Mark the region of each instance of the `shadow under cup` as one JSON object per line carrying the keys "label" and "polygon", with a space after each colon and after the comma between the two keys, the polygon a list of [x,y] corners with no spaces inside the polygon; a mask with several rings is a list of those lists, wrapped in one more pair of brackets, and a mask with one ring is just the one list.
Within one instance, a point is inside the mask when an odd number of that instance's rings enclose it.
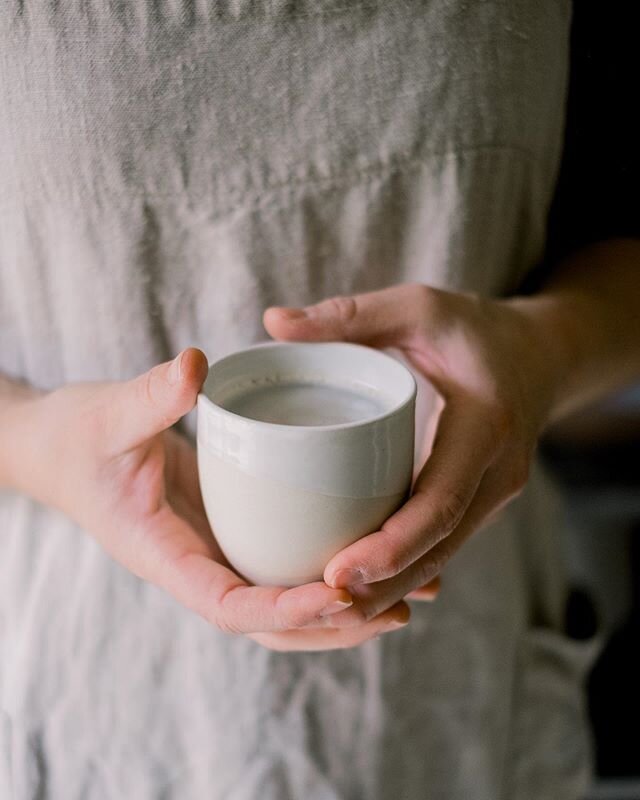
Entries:
{"label": "shadow under cup", "polygon": [[198,397],[197,446],[200,484],[207,516],[222,551],[237,573],[256,585],[294,586],[322,579],[325,566],[338,551],[378,528],[407,499],[413,473],[416,384],[413,375],[403,364],[383,352],[360,345],[340,342],[316,343],[265,342],[234,353],[211,365],[203,389]]}

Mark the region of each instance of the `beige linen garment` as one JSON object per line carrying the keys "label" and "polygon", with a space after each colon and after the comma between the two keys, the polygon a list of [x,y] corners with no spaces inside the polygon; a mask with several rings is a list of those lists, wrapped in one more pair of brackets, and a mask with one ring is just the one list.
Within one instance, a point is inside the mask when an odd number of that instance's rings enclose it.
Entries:
{"label": "beige linen garment", "polygon": [[[0,371],[50,389],[71,381],[128,378],[194,344],[212,359],[266,338],[260,316],[268,304],[306,304],[333,294],[361,292],[411,280],[491,295],[510,293],[540,257],[561,149],[570,17],[568,0],[415,1],[391,0],[3,0],[0,16]],[[561,800],[578,797],[588,775],[589,743],[579,682],[588,662],[588,646],[565,638],[562,629],[564,581],[557,551],[560,516],[552,488],[536,470],[528,490],[491,528],[474,536],[446,569],[438,603],[415,605],[409,627],[346,651],[293,654],[271,653],[245,637],[226,636],[110,560],[92,539],[59,514],[10,492],[0,493],[0,798],[14,800]],[[430,389],[422,382],[419,428],[424,429]],[[191,414],[183,428],[193,438],[196,423]]]}

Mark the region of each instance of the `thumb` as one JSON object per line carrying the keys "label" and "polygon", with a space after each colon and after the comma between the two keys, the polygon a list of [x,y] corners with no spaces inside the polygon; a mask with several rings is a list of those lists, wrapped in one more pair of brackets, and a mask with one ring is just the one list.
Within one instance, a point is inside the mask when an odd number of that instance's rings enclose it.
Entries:
{"label": "thumb", "polygon": [[112,384],[112,393],[108,400],[108,449],[115,454],[135,448],[172,425],[193,408],[208,371],[207,357],[200,349],[186,348],[175,359],[160,364],[131,380]]}
{"label": "thumb", "polygon": [[303,308],[281,307],[272,306],[263,313],[263,325],[272,338],[297,341],[348,341],[376,347],[399,346],[409,339],[424,319],[426,287],[420,284],[402,284],[385,289],[348,296],[336,296]]}

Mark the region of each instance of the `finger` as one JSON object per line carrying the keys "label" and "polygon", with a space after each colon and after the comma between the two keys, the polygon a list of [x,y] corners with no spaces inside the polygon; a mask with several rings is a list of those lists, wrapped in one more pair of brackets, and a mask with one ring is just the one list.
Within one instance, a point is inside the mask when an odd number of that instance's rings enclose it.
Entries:
{"label": "finger", "polygon": [[425,309],[424,298],[427,287],[418,284],[402,284],[381,290],[347,296],[335,296],[304,308],[270,307],[264,312],[263,323],[266,330],[274,339],[317,341],[343,340],[379,347],[398,345],[409,339],[416,328],[424,319]]}
{"label": "finger", "polygon": [[141,532],[131,545],[135,550],[130,559],[138,575],[166,590],[182,604],[191,609],[225,632],[242,633],[286,630],[299,627],[315,620],[322,614],[336,613],[348,607],[353,600],[346,590],[332,589],[321,581],[293,588],[249,586],[231,570],[214,560],[211,555],[211,550],[198,534],[165,504],[150,520],[145,531]]}
{"label": "finger", "polygon": [[485,474],[472,503],[460,523],[452,534],[437,545],[412,566],[413,576],[410,580],[419,584],[433,580],[447,563],[473,533],[495,522],[504,508],[516,497],[520,494],[526,483],[526,477],[522,474],[520,464],[516,458],[514,463],[508,459],[501,459],[499,463],[492,465]]}
{"label": "finger", "polygon": [[336,587],[344,587],[357,583],[370,583],[387,579],[402,572],[453,531],[461,521],[475,494],[483,475],[494,456],[494,443],[482,411],[469,402],[457,401],[448,403],[442,411],[431,453],[416,480],[411,497],[398,511],[385,521],[380,530],[360,539],[334,556],[326,565],[324,577],[327,584]]}
{"label": "finger", "polygon": [[206,377],[208,369],[207,358],[201,350],[194,348],[186,348],[174,360],[162,363],[132,380],[112,384],[105,399],[106,435],[109,451],[115,455],[137,447],[155,435],[168,428],[193,408],[196,402],[198,393]]}
{"label": "finger", "polygon": [[412,588],[415,584],[415,579],[411,578],[409,583],[405,572],[405,578],[398,577],[376,584],[362,584],[351,587],[351,593],[355,602],[348,608],[322,621],[315,621],[305,626],[305,629],[315,627],[359,627],[368,622],[376,615],[393,606],[400,598],[425,602],[433,602],[439,593],[441,583],[439,575],[426,584],[410,590],[405,587]]}
{"label": "finger", "polygon": [[411,612],[407,604],[401,602],[359,627],[347,628],[308,628],[271,634],[267,633],[251,634],[251,638],[270,649],[281,651],[313,651],[339,649],[354,647],[382,634],[403,628],[408,624]]}
{"label": "finger", "polygon": [[[434,581],[448,563],[472,535],[495,520],[498,509],[504,508],[516,493],[510,487],[511,480],[509,472],[504,473],[504,467],[498,465],[487,470],[473,501],[459,526],[446,538],[400,575],[386,581],[354,587],[354,600],[358,605],[367,604],[367,615],[378,614],[401,597],[408,597],[415,588]],[[347,625],[349,621],[350,608],[336,616],[335,623]],[[351,624],[357,624],[352,617]],[[362,608],[358,613],[362,616]]]}
{"label": "finger", "polygon": [[441,584],[440,576],[436,576],[433,580],[424,585],[419,587],[406,595],[406,598],[426,602],[433,602],[440,592]]}
{"label": "finger", "polygon": [[483,481],[467,513],[458,527],[444,540],[427,553],[407,570],[405,579],[409,585],[426,581],[432,582],[468,539],[471,535],[497,518],[497,509],[502,507],[506,504],[503,499],[504,493],[489,474],[487,480]]}

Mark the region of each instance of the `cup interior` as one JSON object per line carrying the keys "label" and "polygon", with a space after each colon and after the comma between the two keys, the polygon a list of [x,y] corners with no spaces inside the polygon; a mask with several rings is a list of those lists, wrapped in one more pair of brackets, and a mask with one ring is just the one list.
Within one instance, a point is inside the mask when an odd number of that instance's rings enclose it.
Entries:
{"label": "cup interior", "polygon": [[[315,403],[322,403],[322,391],[340,390],[346,399],[349,393],[356,399],[344,401],[349,403],[352,417],[346,422],[337,422],[328,415],[324,424],[322,414],[314,422],[312,427],[347,427],[383,417],[396,411],[415,397],[416,385],[412,374],[403,364],[385,353],[365,346],[342,342],[304,343],[264,342],[231,354],[212,364],[201,394],[224,413],[247,417],[265,425],[282,424],[263,420],[251,414],[252,401],[262,392],[268,392],[272,402],[277,404],[280,389],[283,404],[292,396],[291,388],[295,386],[298,393],[298,404],[305,402],[305,391],[313,386]],[[302,415],[303,424],[287,422],[302,427],[307,426]]]}

